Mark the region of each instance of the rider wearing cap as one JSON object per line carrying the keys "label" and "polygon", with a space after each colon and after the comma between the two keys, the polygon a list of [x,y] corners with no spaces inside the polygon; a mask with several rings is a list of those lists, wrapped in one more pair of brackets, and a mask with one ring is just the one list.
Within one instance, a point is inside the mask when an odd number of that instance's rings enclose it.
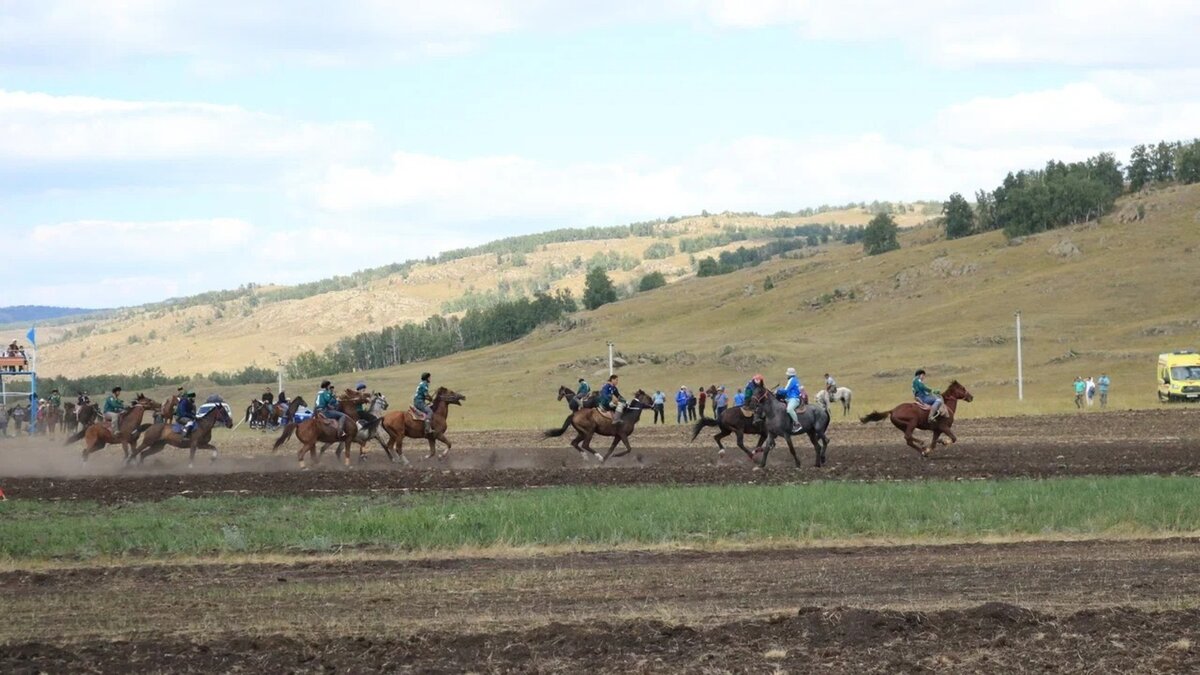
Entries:
{"label": "rider wearing cap", "polygon": [[915,398],[925,404],[930,406],[930,411],[927,419],[932,423],[939,414],[942,403],[942,399],[938,391],[930,389],[924,382],[926,373],[925,369],[918,369],[915,373],[914,379],[912,383],[912,389]]}
{"label": "rider wearing cap", "polygon": [[415,391],[412,404],[413,408],[424,414],[424,429],[427,436],[433,434],[432,425],[432,420],[433,414],[428,404],[433,400],[429,392],[429,387],[431,380],[431,373],[424,372]]}
{"label": "rider wearing cap", "polygon": [[575,397],[576,401],[582,404],[584,400],[591,392],[590,386],[583,377],[578,379],[578,388]]}
{"label": "rider wearing cap", "polygon": [[795,368],[789,367],[786,372],[787,377],[789,378],[784,388],[785,396],[787,400],[787,413],[791,417],[793,424],[792,433],[798,433],[801,429],[796,409],[801,405],[802,389]]}
{"label": "rider wearing cap", "polygon": [[600,392],[599,402],[599,406],[602,411],[606,409],[614,411],[613,420],[613,424],[620,424],[621,420],[621,416],[624,410],[624,401],[618,389],[618,374],[609,375],[608,381],[603,386]]}
{"label": "rider wearing cap", "polygon": [[195,401],[196,395],[194,391],[187,391],[181,395],[177,405],[175,414],[177,423],[183,427],[183,434],[185,438],[190,435],[191,430],[194,425],[197,412]]}
{"label": "rider wearing cap", "polygon": [[355,390],[361,397],[365,397],[356,405],[356,412],[360,421],[363,423],[364,428],[374,423],[378,418],[369,412],[371,399],[368,393],[368,388],[365,382],[359,381],[356,386]]}
{"label": "rider wearing cap", "polygon": [[321,384],[321,388],[317,396],[315,406],[315,410],[325,416],[338,422],[339,440],[345,438],[345,432],[341,424],[344,414],[337,408],[338,404],[333,390],[333,386],[329,380],[324,380]]}
{"label": "rider wearing cap", "polygon": [[110,395],[105,399],[102,411],[105,418],[110,421],[111,426],[113,433],[119,433],[119,425],[118,421],[121,412],[125,410],[126,406],[120,399],[122,388],[119,386],[112,388]]}

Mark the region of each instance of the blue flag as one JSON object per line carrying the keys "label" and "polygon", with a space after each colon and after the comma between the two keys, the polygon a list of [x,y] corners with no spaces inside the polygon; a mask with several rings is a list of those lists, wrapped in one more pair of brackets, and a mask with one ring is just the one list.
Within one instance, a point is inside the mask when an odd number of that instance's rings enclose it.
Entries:
{"label": "blue flag", "polygon": [[31,327],[27,334],[27,338],[31,345],[36,346],[36,327]]}

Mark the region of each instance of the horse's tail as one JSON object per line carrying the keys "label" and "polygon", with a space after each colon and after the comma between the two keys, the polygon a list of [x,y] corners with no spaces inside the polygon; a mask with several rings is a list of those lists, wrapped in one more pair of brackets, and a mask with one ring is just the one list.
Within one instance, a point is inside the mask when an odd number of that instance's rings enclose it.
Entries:
{"label": "horse's tail", "polygon": [[80,440],[85,436],[88,426],[84,426],[81,430],[75,433],[69,437],[65,440],[64,445],[69,445],[76,442]]}
{"label": "horse's tail", "polygon": [[272,450],[273,452],[286,442],[292,435],[296,425],[296,422],[290,422],[285,425],[283,432],[273,445]]}
{"label": "horse's tail", "polygon": [[887,418],[891,413],[891,411],[880,412],[878,411],[874,411],[869,414],[860,418],[860,422],[864,424],[879,421]]}
{"label": "horse's tail", "polygon": [[559,437],[563,435],[571,424],[573,415],[568,415],[565,419],[560,429],[549,429],[544,432],[544,437],[548,438],[553,437]]}
{"label": "horse's tail", "polygon": [[694,441],[704,427],[713,426],[721,426],[720,420],[706,417],[701,417],[694,425],[691,440]]}

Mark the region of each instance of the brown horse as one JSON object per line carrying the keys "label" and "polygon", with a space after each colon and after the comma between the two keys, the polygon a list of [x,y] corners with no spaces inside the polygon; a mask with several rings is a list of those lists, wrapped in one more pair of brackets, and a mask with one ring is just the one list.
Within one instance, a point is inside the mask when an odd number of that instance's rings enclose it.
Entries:
{"label": "brown horse", "polygon": [[[85,428],[102,418],[99,412],[99,405],[93,402],[89,402],[77,408],[76,412],[77,420],[80,428]],[[72,433],[76,430],[72,428]]]}
{"label": "brown horse", "polygon": [[435,457],[436,442],[440,440],[447,448],[437,457],[444,459],[452,447],[451,443],[446,437],[448,411],[450,405],[462,405],[462,401],[466,400],[466,396],[444,387],[439,387],[434,394],[431,406],[432,415],[431,424],[432,433],[425,434],[425,422],[412,414],[411,410],[399,410],[390,412],[383,417],[382,426],[389,437],[389,441],[385,446],[389,459],[393,461],[391,451],[395,449],[398,459],[407,463],[402,451],[404,438],[424,438],[428,441],[430,450],[427,459]]}
{"label": "brown horse", "polygon": [[[372,394],[346,389],[343,395],[338,398],[339,409],[355,423],[355,434],[347,444],[347,454],[350,446],[356,443],[359,445],[359,462],[365,462],[367,454],[365,450],[366,442],[374,438],[387,453],[387,445],[379,435],[382,422],[381,413],[387,410],[388,404],[383,394],[376,392]],[[362,427],[358,426],[360,419],[357,407],[361,403],[369,404],[368,412],[376,417],[375,422]],[[326,443],[319,451],[322,455],[330,444]]]}
{"label": "brown horse", "polygon": [[75,403],[71,402],[64,402],[64,413],[62,426],[65,433],[74,433],[78,427],[78,418]]}
{"label": "brown horse", "polygon": [[701,417],[694,424],[692,440],[693,442],[704,427],[716,426],[720,431],[713,437],[719,448],[718,455],[722,458],[725,454],[725,449],[722,443],[722,439],[732,434],[736,435],[737,446],[745,453],[750,460],[754,462],[754,453],[744,446],[744,434],[758,434],[759,438],[756,447],[761,448],[766,438],[766,434],[761,422],[756,419],[755,410],[759,402],[770,394],[765,388],[758,388],[746,406],[733,406],[728,408],[716,419]]}
{"label": "brown horse", "polygon": [[294,433],[302,444],[297,456],[301,470],[308,470],[304,458],[306,452],[310,454],[314,467],[318,462],[316,444],[321,443],[329,444],[338,443],[336,455],[343,459],[345,466],[350,467],[349,444],[352,440],[357,427],[348,416],[343,416],[340,421],[325,417],[319,413],[299,423],[290,422],[285,426],[281,435],[275,442],[272,449],[273,452],[285,443]]}
{"label": "brown horse", "polygon": [[193,469],[196,450],[200,448],[211,450],[210,462],[215,462],[217,458],[217,448],[211,444],[212,430],[217,423],[223,423],[227,429],[233,426],[232,420],[224,405],[218,403],[197,420],[190,436],[185,438],[182,434],[175,431],[171,422],[167,421],[154,424],[143,433],[141,442],[126,462],[130,464],[135,456],[140,466],[146,457],[160,452],[167,445],[190,449],[188,467]]}
{"label": "brown horse", "polygon": [[[939,441],[939,436],[943,434],[949,436],[951,444],[958,440],[951,430],[959,399],[968,402],[973,401],[973,395],[955,379],[943,392],[942,397],[944,402],[942,414],[931,425],[928,420],[929,408],[914,402],[902,403],[889,411],[883,412],[875,411],[859,419],[864,424],[881,420],[890,417],[891,422],[899,429],[903,431],[908,445],[919,452],[926,458]],[[912,434],[917,429],[932,431],[933,435],[929,447],[925,448],[917,442]]]}
{"label": "brown horse", "polygon": [[131,458],[133,446],[138,442],[138,436],[152,425],[141,423],[146,410],[153,410],[158,407],[157,403],[139,394],[134,404],[118,417],[118,432],[114,434],[106,420],[89,425],[67,438],[63,445],[68,445],[82,439],[86,442],[82,454],[82,459],[85,464],[89,455],[111,444],[121,444],[126,462]]}
{"label": "brown horse", "polygon": [[158,412],[158,417],[155,423],[167,422],[174,418],[176,409],[180,400],[178,394],[174,394],[163,403]]}
{"label": "brown horse", "polygon": [[[589,452],[601,462],[606,461],[613,453],[618,443],[623,443],[626,449],[615,456],[623,456],[632,451],[628,439],[632,433],[643,409],[653,409],[653,401],[644,391],[639,389],[623,413],[620,424],[615,424],[612,418],[597,408],[582,409],[569,415],[560,429],[551,429],[544,432],[545,437],[558,437],[563,435],[569,427],[573,426],[577,433],[576,437],[570,444],[582,454]],[[596,434],[613,438],[610,447],[603,456],[590,447],[590,441]]]}
{"label": "brown horse", "polygon": [[39,428],[39,432],[52,437],[56,435],[57,430],[62,421],[62,409],[47,404],[45,408],[43,417],[40,421]]}
{"label": "brown horse", "polygon": [[558,401],[567,400],[569,409],[573,412],[578,410],[580,407],[587,408],[595,408],[598,402],[598,392],[592,391],[587,394],[583,397],[582,401],[576,397],[576,392],[568,387],[561,385],[558,389],[557,398]]}

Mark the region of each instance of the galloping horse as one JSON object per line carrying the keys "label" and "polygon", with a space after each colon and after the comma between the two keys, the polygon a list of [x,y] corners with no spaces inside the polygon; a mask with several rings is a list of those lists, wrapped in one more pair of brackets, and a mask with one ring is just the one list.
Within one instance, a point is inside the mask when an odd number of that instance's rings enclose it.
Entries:
{"label": "galloping horse", "polygon": [[[625,450],[615,456],[622,456],[632,451],[628,439],[633,432],[642,410],[653,408],[653,400],[640,388],[634,395],[633,399],[622,414],[620,424],[614,423],[613,419],[597,408],[582,409],[568,415],[560,429],[551,429],[544,432],[545,437],[558,437],[563,435],[569,427],[574,427],[577,433],[576,437],[570,444],[582,454],[589,452],[601,462],[606,461],[613,453],[619,442],[624,444]],[[596,435],[611,436],[613,440],[607,452],[602,456],[590,447],[592,436]]]}
{"label": "galloping horse", "polygon": [[75,432],[78,427],[78,418],[75,403],[71,402],[64,402],[64,414],[62,426],[64,432],[70,434]]}
{"label": "galloping horse", "polygon": [[582,408],[594,408],[598,403],[598,392],[594,391],[590,392],[583,397],[582,402],[576,396],[576,392],[568,387],[560,385],[557,396],[557,400],[561,401],[565,398],[571,411],[574,412]]}
{"label": "galloping horse", "polygon": [[158,417],[155,423],[167,422],[174,418],[174,417],[180,398],[177,394],[172,394],[162,405],[158,412]]}
{"label": "galloping horse", "polygon": [[[787,413],[787,404],[777,396],[768,396],[760,400],[756,410],[756,418],[761,418],[764,430],[768,437],[765,445],[761,446],[761,458],[760,467],[765,469],[770,451],[774,447],[776,439],[782,436],[786,441],[797,468],[802,466],[792,441],[792,419]],[[815,454],[815,467],[822,467],[826,462],[826,456],[829,440],[826,435],[830,419],[828,409],[814,405],[807,405],[796,413],[803,433],[807,434],[814,448]]]}
{"label": "galloping horse", "polygon": [[430,451],[427,459],[435,457],[435,442],[439,440],[447,447],[437,458],[445,458],[453,444],[445,437],[449,405],[462,405],[462,401],[466,400],[466,396],[440,386],[433,396],[431,425],[432,433],[425,434],[425,422],[413,416],[410,411],[393,411],[384,416],[382,426],[389,436],[389,442],[385,446],[389,459],[393,461],[390,448],[395,450],[399,458],[407,464],[407,459],[402,455],[403,438],[424,438],[428,440]]}
{"label": "galloping horse", "polygon": [[[77,408],[76,413],[77,417],[77,421],[81,428],[85,428],[100,419],[99,409],[99,405],[93,402],[89,402]],[[72,432],[76,431],[72,428]]]}
{"label": "galloping horse", "polygon": [[842,401],[843,416],[848,414],[851,408],[852,390],[845,386],[837,387],[835,392],[831,398],[827,389],[821,389],[814,398],[815,402],[823,406],[828,410],[832,401]]}
{"label": "galloping horse", "polygon": [[82,459],[85,464],[89,455],[111,444],[121,444],[126,462],[132,457],[133,446],[137,443],[139,435],[153,424],[141,424],[146,410],[152,410],[158,407],[157,403],[139,394],[134,404],[118,417],[118,432],[114,434],[107,420],[88,425],[65,440],[64,445],[68,445],[82,439],[86,442],[82,454]]}
{"label": "galloping horse", "polygon": [[[366,461],[365,444],[373,437],[387,453],[387,445],[378,433],[382,420],[382,416],[388,408],[388,403],[384,395],[378,392],[371,394],[361,394],[347,389],[344,395],[338,399],[341,409],[355,424],[356,434],[347,444],[347,454],[350,446],[356,442],[359,446],[359,462]],[[369,402],[368,412],[376,418],[374,422],[362,427],[358,426],[359,418],[356,405]],[[329,444],[321,448],[322,454]]]}
{"label": "galloping horse", "polygon": [[[926,458],[937,444],[941,434],[946,434],[951,440],[951,444],[958,440],[951,430],[959,399],[968,402],[973,401],[973,395],[956,380],[941,393],[944,402],[943,413],[931,425],[928,420],[929,408],[914,402],[902,403],[889,411],[883,412],[874,411],[860,419],[861,423],[869,423],[889,418],[896,427],[904,432],[905,439],[908,445],[919,452]],[[917,429],[928,430],[934,432],[929,447],[925,448],[917,442],[912,434]]]}
{"label": "galloping horse", "polygon": [[57,428],[62,422],[62,417],[63,411],[59,408],[47,404],[44,410],[44,415],[39,426],[39,432],[46,434],[52,437],[56,435]]}
{"label": "galloping horse", "polygon": [[[337,421],[318,414],[299,423],[292,421],[285,426],[281,435],[275,442],[272,448],[272,453],[286,442],[294,433],[302,444],[297,456],[301,470],[307,470],[303,456],[308,452],[315,466],[318,462],[316,446],[319,441],[327,444],[338,443],[337,456],[342,457],[346,466],[350,467],[349,444],[353,439],[357,426],[348,416]],[[343,448],[346,452],[343,458]]]}
{"label": "galloping horse", "polygon": [[693,442],[704,427],[715,426],[719,427],[719,432],[713,436],[719,448],[718,455],[723,458],[725,450],[721,440],[731,434],[736,434],[736,444],[753,462],[753,454],[744,444],[744,434],[759,434],[757,446],[761,447],[766,437],[766,433],[762,428],[761,422],[756,422],[754,412],[756,407],[763,397],[769,396],[769,392],[761,388],[756,390],[752,400],[745,406],[733,406],[728,408],[716,419],[704,417],[699,418],[694,425],[692,440]]}
{"label": "galloping horse", "polygon": [[185,438],[181,433],[176,432],[171,422],[167,421],[154,424],[144,432],[141,442],[127,461],[130,464],[135,456],[140,466],[146,457],[160,452],[167,445],[190,449],[188,467],[193,469],[196,450],[200,448],[211,450],[211,463],[217,460],[217,448],[211,444],[212,430],[216,423],[223,423],[227,429],[233,427],[232,420],[224,405],[218,403],[196,421],[190,437]]}

